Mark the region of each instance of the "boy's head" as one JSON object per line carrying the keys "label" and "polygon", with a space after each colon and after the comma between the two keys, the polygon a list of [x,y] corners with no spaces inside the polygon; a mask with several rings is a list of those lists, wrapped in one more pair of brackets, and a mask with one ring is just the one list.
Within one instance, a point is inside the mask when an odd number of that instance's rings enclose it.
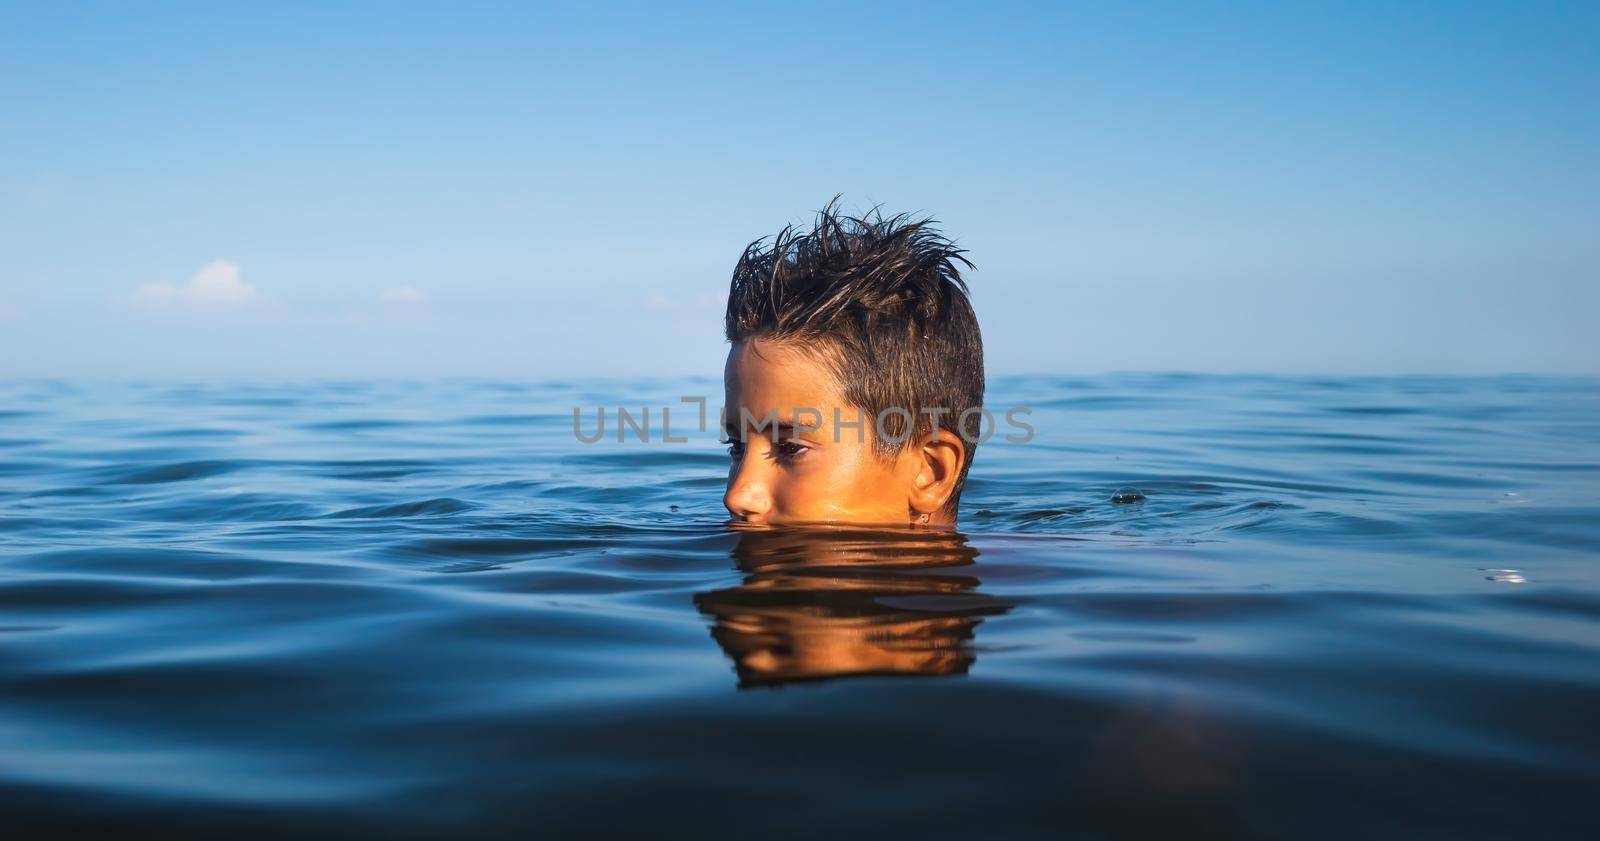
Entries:
{"label": "boy's head", "polygon": [[732,344],[725,369],[725,417],[732,461],[724,503],[736,520],[748,523],[954,524],[961,489],[975,451],[984,386],[981,337],[958,267],[972,265],[929,221],[872,213],[861,219],[840,215],[830,203],[808,233],[786,228],[775,237],[750,244],[734,270],[725,319],[725,335]]}

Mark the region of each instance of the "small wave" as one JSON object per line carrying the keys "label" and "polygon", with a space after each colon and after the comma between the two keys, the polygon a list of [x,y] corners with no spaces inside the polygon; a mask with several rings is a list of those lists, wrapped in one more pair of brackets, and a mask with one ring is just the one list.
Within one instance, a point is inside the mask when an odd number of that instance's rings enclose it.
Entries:
{"label": "small wave", "polygon": [[[303,402],[301,398],[293,397],[222,397],[212,401],[215,405],[224,406],[258,408],[292,408],[300,406]],[[179,402],[189,402],[187,399]]]}
{"label": "small wave", "polygon": [[605,466],[628,466],[633,468],[666,467],[680,466],[704,468],[720,468],[725,472],[728,459],[727,454],[720,450],[690,449],[686,444],[669,449],[661,447],[649,449],[620,449],[608,451],[583,452],[561,458],[562,464]]}
{"label": "small wave", "polygon": [[119,467],[104,471],[99,484],[112,485],[138,485],[188,481],[232,473],[248,466],[247,462],[240,460],[197,460],[146,467]]}
{"label": "small wave", "polygon": [[[1076,516],[1084,513],[1087,509],[1081,508],[1063,508],[1061,509],[1039,509],[1023,512],[1012,516],[1015,521],[1021,523],[1030,523],[1049,520],[1053,520]],[[980,516],[993,514],[993,512],[980,512]]]}
{"label": "small wave", "polygon": [[344,432],[390,429],[416,425],[411,421],[392,419],[352,419],[350,420],[326,421],[300,424],[299,428],[312,431]]}
{"label": "small wave", "polygon": [[236,489],[227,489],[217,492],[200,494],[175,500],[162,498],[130,507],[127,512],[137,519],[159,522],[198,523],[243,523],[300,521],[314,517],[319,509],[302,500],[278,494],[243,492]]}
{"label": "small wave", "polygon": [[1340,406],[1328,407],[1327,411],[1342,414],[1388,417],[1393,416],[1412,415],[1418,413],[1422,410],[1412,407],[1390,406],[1376,405],[1372,406],[1357,405],[1353,406]]}
{"label": "small wave", "polygon": [[561,415],[547,414],[495,414],[474,416],[463,418],[455,422],[463,425],[496,427],[500,426],[523,427],[557,427],[570,421]]}
{"label": "small wave", "polygon": [[1087,631],[1074,633],[1073,638],[1091,641],[1162,644],[1184,644],[1196,642],[1196,637],[1180,634],[1126,630],[1122,631]]}
{"label": "small wave", "polygon": [[282,563],[219,551],[150,546],[137,548],[103,547],[50,551],[12,557],[5,563],[9,570],[27,570],[54,575],[65,573],[109,575],[129,579],[159,580],[176,578],[216,581],[282,574],[285,568]]}
{"label": "small wave", "polygon": [[535,537],[517,538],[503,537],[499,538],[428,538],[385,548],[384,553],[398,553],[446,559],[531,556],[578,549],[597,549],[604,545],[601,541],[578,538],[552,537]]}
{"label": "small wave", "polygon": [[0,462],[0,476],[13,476],[35,474],[39,474],[56,469],[56,465],[52,462],[44,460],[13,459]]}
{"label": "small wave", "polygon": [[455,498],[442,497],[412,502],[359,507],[347,509],[326,515],[328,519],[378,519],[449,515],[471,510],[476,506],[472,504]]}
{"label": "small wave", "polygon": [[136,431],[128,433],[128,437],[143,439],[217,439],[236,438],[246,434],[243,429],[231,428],[176,428],[144,431]]}
{"label": "small wave", "polygon": [[1391,470],[1356,471],[1352,475],[1388,483],[1437,488],[1489,488],[1504,486],[1504,482],[1480,476],[1471,476],[1454,474]]}
{"label": "small wave", "polygon": [[402,478],[429,471],[441,469],[441,465],[427,461],[412,459],[377,459],[331,460],[299,463],[318,475],[330,478],[362,480]]}

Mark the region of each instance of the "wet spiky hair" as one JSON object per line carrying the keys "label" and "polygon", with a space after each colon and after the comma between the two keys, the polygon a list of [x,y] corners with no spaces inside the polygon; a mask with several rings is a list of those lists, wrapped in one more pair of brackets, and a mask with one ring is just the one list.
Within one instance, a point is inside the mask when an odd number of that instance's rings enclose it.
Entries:
{"label": "wet spiky hair", "polygon": [[[819,212],[810,232],[787,226],[775,236],[750,243],[734,269],[725,318],[725,334],[730,343],[759,339],[807,347],[831,368],[844,396],[873,419],[891,406],[906,409],[914,419],[913,434],[905,437],[902,414],[886,414],[883,427],[902,443],[878,440],[880,453],[889,458],[932,428],[933,421],[923,407],[948,409],[938,421],[942,429],[953,430],[963,411],[982,406],[984,383],[981,336],[960,268],[972,268],[963,251],[935,227],[936,221],[903,214],[885,217],[877,207],[860,218],[839,213],[837,197]],[[974,412],[962,434],[967,443],[959,491],[975,451],[980,417]]]}

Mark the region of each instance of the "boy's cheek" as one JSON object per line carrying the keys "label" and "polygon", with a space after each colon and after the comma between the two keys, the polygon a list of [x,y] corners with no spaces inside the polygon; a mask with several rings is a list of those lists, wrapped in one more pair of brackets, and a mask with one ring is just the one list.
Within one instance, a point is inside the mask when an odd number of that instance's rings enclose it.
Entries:
{"label": "boy's cheek", "polygon": [[817,477],[789,474],[775,481],[772,489],[773,513],[786,519],[799,520],[825,519],[818,514],[828,506],[827,481],[817,481]]}
{"label": "boy's cheek", "polygon": [[820,458],[789,471],[776,481],[772,490],[775,513],[788,520],[859,522],[892,521],[899,511],[893,476],[877,462],[855,458],[851,454],[842,458]]}
{"label": "boy's cheek", "polygon": [[839,518],[840,503],[849,498],[841,484],[842,477],[835,471],[827,469],[828,465],[813,463],[785,471],[780,475],[773,477],[771,489],[774,514],[788,520],[826,521]]}

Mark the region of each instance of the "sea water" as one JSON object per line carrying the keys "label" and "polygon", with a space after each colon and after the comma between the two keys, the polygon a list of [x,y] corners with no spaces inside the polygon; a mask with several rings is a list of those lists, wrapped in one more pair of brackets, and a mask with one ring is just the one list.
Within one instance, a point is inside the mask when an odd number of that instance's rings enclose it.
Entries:
{"label": "sea water", "polygon": [[[720,402],[716,380],[509,382],[0,383],[0,832],[11,838],[122,830],[232,838],[564,837],[608,833],[718,837],[1346,837],[1551,838],[1592,832],[1600,755],[1600,380],[1531,377],[1331,378],[1126,375],[995,378],[988,405],[1026,408],[1032,440],[1007,442],[1004,421],[977,453],[957,532],[731,531],[720,503],[729,456],[685,396]],[[616,442],[616,410],[649,410],[652,440]],[[574,436],[573,409],[590,435],[596,410],[609,415],[608,436],[591,444]],[[661,408],[671,410],[674,442],[662,441]]]}

